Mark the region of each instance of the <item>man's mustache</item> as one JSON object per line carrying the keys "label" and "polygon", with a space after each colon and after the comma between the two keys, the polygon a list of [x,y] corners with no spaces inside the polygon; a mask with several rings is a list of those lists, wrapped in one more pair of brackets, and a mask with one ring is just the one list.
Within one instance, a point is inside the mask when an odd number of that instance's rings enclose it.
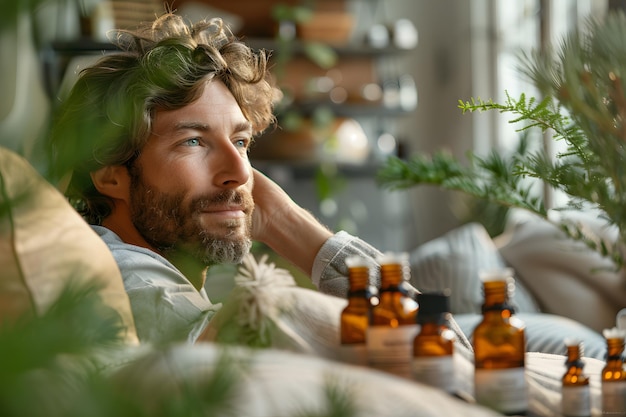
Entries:
{"label": "man's mustache", "polygon": [[251,195],[237,190],[227,190],[214,194],[201,196],[195,199],[192,206],[195,210],[204,211],[209,209],[214,206],[221,206],[228,205],[239,206],[247,213],[251,212],[255,206]]}

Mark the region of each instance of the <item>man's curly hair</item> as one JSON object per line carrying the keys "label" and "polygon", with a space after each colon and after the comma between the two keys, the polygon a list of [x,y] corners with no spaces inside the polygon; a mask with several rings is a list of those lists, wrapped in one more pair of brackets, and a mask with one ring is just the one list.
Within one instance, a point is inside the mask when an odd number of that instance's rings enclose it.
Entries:
{"label": "man's curly hair", "polygon": [[99,224],[111,211],[109,199],[98,192],[91,181],[90,173],[104,166],[123,165],[130,166],[140,153],[151,132],[155,109],[174,110],[188,105],[200,97],[208,80],[215,79],[223,82],[234,96],[244,115],[252,125],[254,134],[258,135],[275,122],[273,108],[280,96],[280,91],[275,85],[268,68],[269,54],[262,50],[256,52],[235,37],[218,17],[189,24],[180,16],[168,12],[150,23],[133,30],[118,30],[113,41],[120,51],[106,55],[93,65],[82,70],[68,97],[64,99],[56,112],[49,142],[50,159],[50,179],[57,181],[71,173],[71,179],[65,194],[90,224]]}

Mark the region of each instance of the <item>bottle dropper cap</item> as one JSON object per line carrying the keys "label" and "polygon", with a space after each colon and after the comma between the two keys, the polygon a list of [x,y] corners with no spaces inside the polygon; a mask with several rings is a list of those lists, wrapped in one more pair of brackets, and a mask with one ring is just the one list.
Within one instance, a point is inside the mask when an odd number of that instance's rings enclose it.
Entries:
{"label": "bottle dropper cap", "polygon": [[450,309],[449,300],[449,296],[447,292],[440,292],[438,293],[421,293],[417,295],[417,301],[419,305],[419,309],[418,316],[439,315],[449,313]]}

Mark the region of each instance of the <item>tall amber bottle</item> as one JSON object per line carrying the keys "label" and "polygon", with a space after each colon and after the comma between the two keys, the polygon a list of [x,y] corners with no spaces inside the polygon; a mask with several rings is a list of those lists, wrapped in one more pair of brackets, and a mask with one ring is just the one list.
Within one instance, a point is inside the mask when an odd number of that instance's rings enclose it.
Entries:
{"label": "tall amber bottle", "polygon": [[367,357],[366,336],[370,318],[372,293],[369,280],[370,274],[370,266],[364,258],[357,256],[353,256],[346,259],[346,263],[349,273],[349,290],[347,296],[348,305],[341,311],[340,323],[341,360],[348,363],[365,366],[368,365]]}
{"label": "tall amber bottle", "polygon": [[475,360],[475,369],[474,388],[476,401],[501,413],[509,415],[525,415],[528,407],[527,388],[525,377],[525,332],[523,323],[512,315],[513,311],[508,302],[508,292],[514,283],[510,269],[505,269],[481,274],[484,293],[484,303],[482,307],[483,318],[473,331],[473,341]]}
{"label": "tall amber bottle", "polygon": [[607,356],[606,363],[601,374],[602,408],[602,414],[609,416],[626,416],[626,373],[624,369],[624,360],[623,356],[624,350],[624,340],[626,335],[624,331],[616,328],[604,329],[603,334],[607,343]]}
{"label": "tall amber bottle", "polygon": [[411,367],[413,342],[418,329],[416,318],[418,307],[417,301],[409,295],[405,281],[408,276],[408,255],[404,253],[397,254],[387,253],[378,259],[380,266],[380,285],[378,297],[378,304],[372,307],[371,318],[367,333],[367,353],[370,366],[396,375],[411,379]]}
{"label": "tall amber bottle", "polygon": [[589,379],[583,372],[584,363],[581,358],[582,354],[582,343],[578,340],[566,339],[565,343],[567,350],[566,371],[562,379],[562,399],[561,403],[562,415],[565,417],[587,417],[591,416],[591,401]]}
{"label": "tall amber bottle", "polygon": [[449,315],[449,298],[447,294],[436,294],[422,293],[417,296],[419,307],[417,318],[419,332],[414,339],[413,346],[412,375],[414,380],[436,387],[451,393],[455,393],[455,377],[453,356],[455,334],[447,326]]}

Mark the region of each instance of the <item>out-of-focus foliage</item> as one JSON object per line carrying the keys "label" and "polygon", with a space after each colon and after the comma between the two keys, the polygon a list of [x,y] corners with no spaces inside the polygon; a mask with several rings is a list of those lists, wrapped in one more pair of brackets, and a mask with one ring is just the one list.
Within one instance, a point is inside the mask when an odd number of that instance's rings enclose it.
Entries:
{"label": "out-of-focus foliage", "polygon": [[472,99],[458,102],[462,112],[496,111],[512,115],[511,123],[520,125],[519,131],[527,131],[531,129],[550,130],[555,141],[565,141],[566,149],[553,158],[542,149],[514,156],[508,159],[496,153],[483,157],[471,154],[469,167],[448,154],[416,155],[406,162],[392,157],[378,175],[382,186],[395,189],[427,184],[458,191],[508,207],[519,207],[533,212],[549,220],[542,194],[532,193],[520,179],[535,178],[570,197],[568,205],[556,209],[571,209],[594,208],[605,214],[607,223],[617,226],[620,231],[620,240],[612,246],[601,243],[585,235],[580,228],[564,224],[559,225],[570,237],[584,241],[589,246],[612,259],[618,269],[624,264],[619,247],[626,244],[626,121],[626,91],[623,84],[626,71],[626,17],[622,11],[609,13],[604,20],[589,20],[587,31],[575,31],[563,39],[558,49],[524,54],[520,58],[520,71],[531,78],[543,95],[543,99],[529,98],[523,93],[517,100],[508,96],[503,104],[490,100]]}

